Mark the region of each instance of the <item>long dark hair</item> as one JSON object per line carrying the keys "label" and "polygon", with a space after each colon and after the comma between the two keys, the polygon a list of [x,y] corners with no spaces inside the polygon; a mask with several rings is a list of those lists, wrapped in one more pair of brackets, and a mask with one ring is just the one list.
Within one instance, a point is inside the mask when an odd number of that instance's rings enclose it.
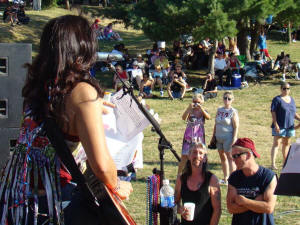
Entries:
{"label": "long dark hair", "polygon": [[[188,177],[192,175],[192,166],[190,160],[187,160],[185,167],[181,176],[181,180],[184,181],[185,181],[189,178]],[[191,147],[190,146],[189,154],[191,154],[192,149],[200,147],[203,149],[206,149],[205,145],[204,145],[201,143],[193,143]],[[204,177],[207,171],[207,162],[208,164],[207,154],[205,154],[206,160],[202,165],[202,174]]]}
{"label": "long dark hair", "polygon": [[104,96],[99,83],[90,76],[89,70],[96,59],[97,42],[94,34],[87,20],[80,16],[66,15],[51,20],[44,27],[40,42],[40,46],[38,54],[33,63],[25,65],[28,69],[27,79],[22,91],[22,95],[24,98],[24,108],[29,107],[37,120],[50,116],[55,118],[60,125],[67,124],[68,119],[65,113],[65,98],[72,90],[78,82],[86,82],[93,86],[97,91],[100,96]]}

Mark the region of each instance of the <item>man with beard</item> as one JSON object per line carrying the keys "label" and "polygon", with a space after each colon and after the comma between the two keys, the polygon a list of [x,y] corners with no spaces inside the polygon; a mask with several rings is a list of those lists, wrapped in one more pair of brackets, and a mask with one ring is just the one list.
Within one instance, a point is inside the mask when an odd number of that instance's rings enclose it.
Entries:
{"label": "man with beard", "polygon": [[274,192],[277,182],[274,172],[259,165],[255,162],[255,158],[260,157],[255,148],[254,142],[248,138],[239,138],[232,147],[232,156],[237,168],[230,176],[228,180],[227,207],[229,212],[233,214],[232,225],[274,225],[273,211],[276,203],[276,197]]}
{"label": "man with beard", "polygon": [[[178,213],[181,214],[182,219],[181,224],[184,225],[217,225],[219,221],[221,213],[221,195],[220,188],[217,177],[207,170],[207,151],[204,145],[200,142],[193,144],[189,152],[188,159],[187,163],[182,175],[177,178],[175,190],[175,201],[178,207]],[[192,221],[188,221],[189,215],[188,209],[183,204],[189,202],[195,203],[194,218]]]}

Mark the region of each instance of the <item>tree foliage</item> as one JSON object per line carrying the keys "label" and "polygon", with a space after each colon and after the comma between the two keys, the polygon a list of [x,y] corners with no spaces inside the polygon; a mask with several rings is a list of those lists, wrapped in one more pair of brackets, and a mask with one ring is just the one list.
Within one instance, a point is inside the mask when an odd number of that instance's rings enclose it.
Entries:
{"label": "tree foliage", "polygon": [[177,40],[182,34],[192,34],[195,40],[199,41],[206,37],[215,40],[220,40],[227,36],[233,36],[237,35],[238,45],[242,54],[250,56],[247,36],[251,35],[252,40],[251,47],[254,48],[254,43],[257,39],[260,26],[264,24],[268,15],[272,15],[282,21],[289,21],[296,22],[300,21],[300,0],[182,0],[140,0],[135,4],[122,5],[115,3],[113,7],[107,11],[107,16],[121,20],[128,26],[143,30],[146,36],[154,41],[162,40],[167,41]]}

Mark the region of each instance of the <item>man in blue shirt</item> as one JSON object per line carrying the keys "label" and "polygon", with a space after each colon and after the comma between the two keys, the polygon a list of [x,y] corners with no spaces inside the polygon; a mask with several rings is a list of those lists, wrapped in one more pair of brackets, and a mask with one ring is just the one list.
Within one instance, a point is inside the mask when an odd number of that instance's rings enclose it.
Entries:
{"label": "man in blue shirt", "polygon": [[260,157],[255,148],[254,142],[248,138],[239,138],[232,147],[232,157],[238,169],[232,173],[228,179],[227,206],[229,213],[233,214],[232,225],[274,225],[273,211],[275,207],[276,199],[274,192],[277,182],[276,177],[274,172],[270,170],[258,165],[255,160],[256,157]]}

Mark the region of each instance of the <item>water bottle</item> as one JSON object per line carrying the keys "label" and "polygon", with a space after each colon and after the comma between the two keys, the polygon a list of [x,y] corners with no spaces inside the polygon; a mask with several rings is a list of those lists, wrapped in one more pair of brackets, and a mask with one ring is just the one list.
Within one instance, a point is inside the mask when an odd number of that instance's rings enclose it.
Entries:
{"label": "water bottle", "polygon": [[174,190],[169,184],[169,180],[165,179],[164,181],[163,179],[163,185],[160,191],[161,208],[162,207],[166,208],[170,208],[174,207]]}

